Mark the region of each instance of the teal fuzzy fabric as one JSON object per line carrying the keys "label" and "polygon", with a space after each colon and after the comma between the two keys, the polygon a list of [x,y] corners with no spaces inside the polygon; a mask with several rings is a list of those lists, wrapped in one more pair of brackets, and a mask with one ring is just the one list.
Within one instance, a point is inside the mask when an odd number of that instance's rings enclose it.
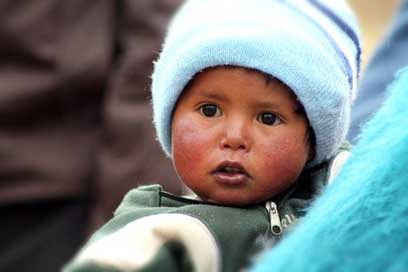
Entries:
{"label": "teal fuzzy fabric", "polygon": [[339,175],[316,202],[302,222],[295,231],[261,259],[252,271],[288,271],[292,272],[301,271],[408,271],[408,67],[398,73],[398,80],[390,86],[387,100],[376,115],[366,126],[350,157]]}

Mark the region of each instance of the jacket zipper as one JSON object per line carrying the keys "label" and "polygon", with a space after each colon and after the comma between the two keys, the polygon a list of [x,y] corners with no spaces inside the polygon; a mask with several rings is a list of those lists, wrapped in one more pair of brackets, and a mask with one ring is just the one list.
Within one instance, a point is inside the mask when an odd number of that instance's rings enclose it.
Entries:
{"label": "jacket zipper", "polygon": [[276,236],[280,236],[282,233],[282,228],[280,219],[278,211],[277,206],[273,201],[268,201],[265,206],[269,214],[271,229],[272,234]]}

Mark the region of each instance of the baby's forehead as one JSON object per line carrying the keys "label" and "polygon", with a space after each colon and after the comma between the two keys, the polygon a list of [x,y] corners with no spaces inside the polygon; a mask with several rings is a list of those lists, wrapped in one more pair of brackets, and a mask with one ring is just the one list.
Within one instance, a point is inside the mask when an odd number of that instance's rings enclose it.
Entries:
{"label": "baby's forehead", "polygon": [[256,69],[238,66],[227,65],[223,66],[219,66],[209,67],[200,71],[199,73],[195,74],[191,80],[187,83],[180,96],[181,97],[191,89],[195,89],[194,91],[199,94],[203,90],[199,88],[193,88],[198,84],[202,85],[206,85],[213,86],[214,81],[218,80],[223,77],[226,73],[236,73],[242,75],[246,73],[254,76],[249,78],[250,82],[251,81],[259,83],[272,91],[277,88],[283,90],[287,93],[290,100],[294,101],[295,107],[295,111],[304,113],[304,109],[300,102],[295,93],[289,86],[279,79],[274,76],[258,70]]}

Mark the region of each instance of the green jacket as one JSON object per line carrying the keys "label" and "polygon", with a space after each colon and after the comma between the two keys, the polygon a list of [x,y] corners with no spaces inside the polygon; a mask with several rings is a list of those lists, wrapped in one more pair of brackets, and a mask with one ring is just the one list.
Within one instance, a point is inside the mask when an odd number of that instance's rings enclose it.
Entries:
{"label": "green jacket", "polygon": [[286,191],[266,203],[245,207],[232,207],[206,203],[187,197],[180,197],[164,192],[159,185],[144,186],[130,191],[116,211],[113,219],[98,231],[65,269],[65,272],[94,271],[217,271],[234,272],[249,266],[264,248],[272,246],[293,227],[298,219],[303,216],[311,203],[337,172],[347,156],[349,152],[340,152],[333,159],[316,167],[304,171],[296,183]]}

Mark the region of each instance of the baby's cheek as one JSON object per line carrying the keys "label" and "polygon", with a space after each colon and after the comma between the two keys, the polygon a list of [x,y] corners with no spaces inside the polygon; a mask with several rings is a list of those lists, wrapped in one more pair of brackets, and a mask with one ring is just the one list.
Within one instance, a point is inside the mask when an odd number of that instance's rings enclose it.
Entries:
{"label": "baby's cheek", "polygon": [[[276,182],[281,183],[290,183],[296,180],[303,168],[305,163],[305,159],[304,149],[302,145],[295,141],[288,139],[281,139],[281,140],[267,146],[260,147],[265,151],[265,158],[263,166],[265,170]],[[280,144],[275,144],[278,142]]]}
{"label": "baby's cheek", "polygon": [[203,154],[206,149],[205,136],[201,131],[197,129],[193,122],[180,121],[174,129],[172,137],[172,146],[173,158],[176,164],[176,166],[180,164],[189,165],[190,169],[195,168],[196,164],[194,163],[197,162],[202,158]]}

